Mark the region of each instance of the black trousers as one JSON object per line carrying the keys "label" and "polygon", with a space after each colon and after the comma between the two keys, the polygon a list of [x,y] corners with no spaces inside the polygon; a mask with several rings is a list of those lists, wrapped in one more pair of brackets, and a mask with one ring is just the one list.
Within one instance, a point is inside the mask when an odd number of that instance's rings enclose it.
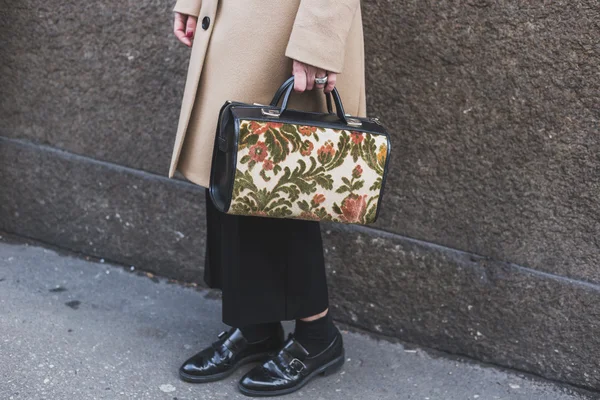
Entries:
{"label": "black trousers", "polygon": [[317,314],[328,308],[328,295],[321,233],[319,222],[309,221],[230,215],[222,213],[215,208],[206,189],[207,236],[204,279],[208,287],[222,289],[223,321],[227,325],[238,327],[254,324],[303,318]]}

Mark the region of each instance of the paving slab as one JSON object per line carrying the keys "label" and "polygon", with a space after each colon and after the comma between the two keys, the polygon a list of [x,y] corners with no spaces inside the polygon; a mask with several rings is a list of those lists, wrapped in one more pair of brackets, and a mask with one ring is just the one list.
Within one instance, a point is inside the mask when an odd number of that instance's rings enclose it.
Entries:
{"label": "paving slab", "polygon": [[[220,322],[221,308],[216,292],[189,286],[127,268],[58,252],[34,245],[6,241],[6,236],[0,242],[0,400],[164,399],[169,400],[214,399],[246,399],[237,390],[236,383],[250,365],[224,381],[201,385],[185,383],[178,379],[177,370],[181,362],[213,341],[218,333],[227,327]],[[405,400],[568,400],[597,398],[594,394],[513,371],[501,369],[402,343],[396,343],[343,329],[347,358],[343,371],[328,377],[315,379],[300,391],[284,397],[288,399],[343,400],[352,399]],[[290,323],[285,323],[288,331],[294,326]]]}

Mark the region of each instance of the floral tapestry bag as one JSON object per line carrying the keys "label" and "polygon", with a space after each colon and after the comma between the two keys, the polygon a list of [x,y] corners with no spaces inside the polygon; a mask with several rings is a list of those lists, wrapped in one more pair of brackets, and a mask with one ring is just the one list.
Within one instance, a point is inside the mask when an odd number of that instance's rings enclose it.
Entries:
{"label": "floral tapestry bag", "polygon": [[[220,111],[213,155],[209,189],[211,198],[217,209],[227,214],[326,221],[361,224],[374,223],[379,213],[388,168],[390,149],[389,135],[377,118],[359,118],[346,115],[337,88],[327,98],[328,113],[314,113],[288,109],[287,104],[294,85],[293,76],[281,86],[268,106],[227,101]],[[335,105],[335,114],[332,109],[331,96]]]}

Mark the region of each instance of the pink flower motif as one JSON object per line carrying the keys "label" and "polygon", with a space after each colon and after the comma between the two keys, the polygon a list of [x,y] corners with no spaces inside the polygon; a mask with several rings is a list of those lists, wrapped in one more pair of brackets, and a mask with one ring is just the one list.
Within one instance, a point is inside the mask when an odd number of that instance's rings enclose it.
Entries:
{"label": "pink flower motif", "polygon": [[312,201],[312,205],[315,207],[319,205],[325,201],[326,199],[324,195],[322,194],[317,194],[313,197]]}
{"label": "pink flower motif", "polygon": [[319,161],[323,164],[327,164],[326,163],[331,161],[336,152],[331,141],[327,141],[317,152]]}
{"label": "pink flower motif", "polygon": [[299,125],[298,130],[302,135],[307,136],[311,136],[312,134],[316,132],[317,128],[313,126],[300,126]]}
{"label": "pink flower motif", "polygon": [[311,142],[307,140],[305,140],[302,145],[301,150],[300,152],[302,156],[310,156],[311,153],[314,148],[314,144]]}
{"label": "pink flower motif", "polygon": [[265,159],[263,165],[263,169],[269,171],[273,169],[274,168],[274,164],[272,160]]}
{"label": "pink flower motif", "polygon": [[249,129],[251,133],[251,134],[258,135],[262,134],[267,131],[268,127],[268,124],[261,125],[261,124],[255,121],[251,121],[249,125]]}
{"label": "pink flower motif", "polygon": [[303,211],[299,216],[300,219],[311,220],[320,220],[320,218],[315,214],[311,212]]}
{"label": "pink flower motif", "polygon": [[265,160],[268,154],[268,152],[267,147],[265,143],[260,141],[250,148],[249,154],[252,160],[256,162],[261,162]]}
{"label": "pink flower motif", "polygon": [[363,132],[351,131],[351,138],[354,143],[358,145],[364,140]]}
{"label": "pink flower motif", "polygon": [[340,208],[343,214],[341,218],[344,222],[353,223],[361,222],[363,218],[366,213],[366,206],[367,208],[366,199],[367,195],[350,194],[343,200]]}
{"label": "pink flower motif", "polygon": [[354,169],[353,168],[352,176],[355,178],[360,178],[363,172],[363,170],[362,168],[358,163]]}

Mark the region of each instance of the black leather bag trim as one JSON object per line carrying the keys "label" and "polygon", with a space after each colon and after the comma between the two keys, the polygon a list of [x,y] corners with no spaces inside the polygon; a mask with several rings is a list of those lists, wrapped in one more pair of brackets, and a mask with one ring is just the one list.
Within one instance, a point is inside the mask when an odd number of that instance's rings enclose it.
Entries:
{"label": "black leather bag trim", "polygon": [[373,222],[374,224],[378,218],[380,213],[382,200],[384,195],[384,191],[388,173],[389,168],[389,164],[391,152],[391,143],[389,137],[389,135],[386,131],[387,141],[387,149],[386,160],[383,173],[381,187],[379,195],[377,207],[375,216]]}
{"label": "black leather bag trim", "polygon": [[383,126],[367,118],[363,118],[351,117],[361,121],[362,127],[355,127],[342,124],[335,114],[331,114],[293,110],[287,110],[279,117],[270,117],[262,114],[261,109],[266,107],[239,104],[232,104],[232,112],[235,118],[246,119],[260,121],[287,123],[295,125],[305,125],[342,130],[362,132],[374,134],[385,135],[389,141],[389,135]]}
{"label": "black leather bag trim", "polygon": [[[218,210],[225,213],[229,210],[231,204],[237,161],[237,151],[232,151],[226,148],[227,144],[226,131],[226,125],[223,124],[224,120],[231,112],[231,107],[235,104],[240,104],[242,103],[226,102],[221,109],[219,115],[218,123],[216,131],[211,168],[209,188],[209,194],[213,203]],[[217,163],[218,157],[225,157],[226,163],[228,154],[233,160],[232,172],[226,177],[227,183],[227,195],[223,196],[225,200],[224,203],[219,200],[215,192],[218,190],[216,175],[221,172],[214,167]],[[234,120],[234,127],[235,137],[238,137],[239,127],[238,122]],[[234,147],[237,148],[237,139]]]}
{"label": "black leather bag trim", "polygon": [[240,126],[240,120],[235,118],[234,119],[234,130],[235,134],[234,135],[235,139],[234,148],[237,151],[233,151],[234,155],[233,156],[233,162],[232,175],[229,176],[231,180],[229,193],[227,198],[226,209],[228,212],[231,205],[235,180],[235,176],[237,172],[238,142],[239,138]]}

